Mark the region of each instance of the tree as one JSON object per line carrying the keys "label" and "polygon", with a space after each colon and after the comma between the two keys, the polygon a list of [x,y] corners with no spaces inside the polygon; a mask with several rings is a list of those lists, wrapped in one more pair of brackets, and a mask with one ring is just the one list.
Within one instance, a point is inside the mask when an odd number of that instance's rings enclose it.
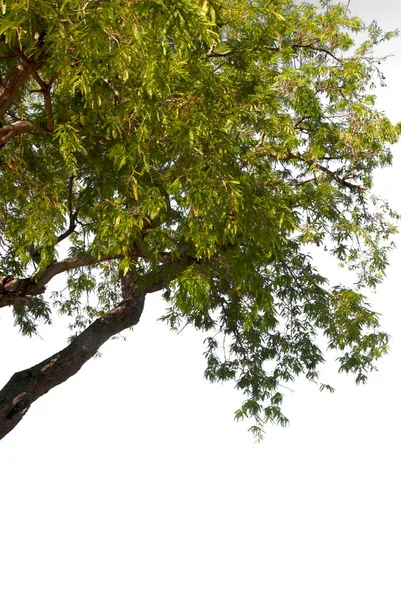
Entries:
{"label": "tree", "polygon": [[[24,335],[34,335],[40,322],[50,323],[53,309],[72,318],[72,338],[64,349],[39,364],[13,375],[0,392],[0,437],[11,431],[36,399],[77,372],[106,340],[139,322],[147,294],[161,290],[168,307],[164,316],[174,330],[186,322],[206,332],[206,376],[211,380],[233,380],[246,397],[235,417],[254,417],[251,429],[257,437],[267,421],[288,422],[281,410],[283,385],[300,374],[317,383],[325,345],[337,352],[341,371],[351,372],[363,383],[389,342],[364,294],[383,279],[397,214],[371,194],[373,171],[391,163],[390,145],[396,142],[401,130],[376,109],[372,87],[384,78],[374,54],[376,45],[394,34],[383,32],[375,22],[367,27],[343,5],[322,1],[319,6],[287,0],[181,0],[127,1],[123,0],[0,1],[0,172],[0,307],[12,306],[15,322]],[[329,254],[355,272],[354,286],[331,286],[315,264]],[[359,33],[364,39],[358,46],[354,40]]]}

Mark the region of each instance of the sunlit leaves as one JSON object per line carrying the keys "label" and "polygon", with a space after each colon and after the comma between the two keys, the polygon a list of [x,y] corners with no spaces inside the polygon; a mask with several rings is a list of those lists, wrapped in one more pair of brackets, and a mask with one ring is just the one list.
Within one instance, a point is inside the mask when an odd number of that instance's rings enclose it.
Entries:
{"label": "sunlit leaves", "polygon": [[[284,385],[300,375],[317,382],[327,344],[337,355],[341,370],[352,372],[361,383],[386,349],[387,336],[380,332],[378,318],[367,303],[364,288],[373,288],[383,279],[397,216],[386,203],[370,196],[374,171],[391,164],[390,145],[396,142],[401,130],[376,109],[372,86],[383,83],[382,68],[374,56],[375,45],[391,37],[374,24],[366,26],[343,6],[325,0],[316,5],[285,0],[213,0],[147,1],[103,0],[94,2],[38,0],[34,2],[0,2],[1,55],[7,56],[15,45],[37,64],[41,79],[51,90],[53,128],[47,127],[49,110],[36,78],[31,77],[21,89],[10,112],[5,115],[5,125],[22,118],[33,122],[32,134],[15,137],[1,149],[0,272],[36,277],[55,261],[61,241],[71,257],[92,256],[99,264],[70,271],[63,290],[54,296],[55,307],[72,318],[77,330],[121,300],[120,275],[135,272],[138,286],[150,288],[162,280],[168,306],[166,319],[177,331],[187,323],[208,332],[206,376],[213,381],[233,380],[246,399],[236,418],[253,417],[256,421],[253,431],[258,437],[265,422],[287,423],[280,409]],[[354,288],[332,287],[315,266],[330,256],[355,273]],[[17,310],[16,319],[24,333],[33,333],[35,319],[47,314],[43,304]],[[12,57],[0,61],[0,76],[5,80],[18,59]],[[354,35],[363,32],[365,41],[358,47]]]}

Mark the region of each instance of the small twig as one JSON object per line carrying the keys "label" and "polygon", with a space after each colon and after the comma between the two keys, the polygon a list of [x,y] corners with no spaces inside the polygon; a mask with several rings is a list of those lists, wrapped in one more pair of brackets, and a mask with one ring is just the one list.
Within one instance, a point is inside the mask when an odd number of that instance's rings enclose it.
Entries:
{"label": "small twig", "polygon": [[235,53],[235,51],[233,50],[227,50],[227,51],[220,53],[218,52],[210,51],[207,53],[207,57],[211,57],[215,58],[220,57],[225,57]]}
{"label": "small twig", "polygon": [[75,177],[71,175],[68,182],[68,189],[67,204],[69,215],[69,226],[66,231],[59,235],[57,239],[56,244],[60,243],[61,241],[65,239],[75,231],[75,227],[77,222],[77,211],[74,212],[73,207],[73,184]]}
{"label": "small twig", "polygon": [[314,167],[318,170],[328,175],[335,181],[340,184],[345,186],[352,190],[361,192],[367,190],[367,188],[350,182],[346,179],[339,176],[338,173],[332,171],[315,160],[308,159],[300,154],[299,151],[295,153],[290,153],[285,159],[296,159],[301,161],[307,164],[312,167]]}
{"label": "small twig", "polygon": [[309,49],[315,51],[322,52],[330,56],[335,60],[340,63],[343,63],[344,59],[339,58],[336,56],[330,51],[326,49],[326,48],[313,46],[312,44],[304,44],[306,45],[298,44],[293,44],[289,45],[294,49]]}
{"label": "small twig", "polygon": [[107,78],[103,78],[103,81],[109,86],[113,93],[115,97],[117,103],[121,103],[122,100],[120,92],[118,89],[111,80]]}

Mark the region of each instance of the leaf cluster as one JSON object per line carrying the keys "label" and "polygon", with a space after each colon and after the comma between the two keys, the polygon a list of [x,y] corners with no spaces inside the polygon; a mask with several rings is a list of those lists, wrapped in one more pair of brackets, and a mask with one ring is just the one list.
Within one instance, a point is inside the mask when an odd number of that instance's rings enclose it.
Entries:
{"label": "leaf cluster", "polygon": [[[0,148],[0,273],[38,281],[57,263],[59,250],[67,247],[70,259],[78,261],[53,297],[56,308],[72,317],[76,331],[122,300],[121,273],[135,272],[135,285],[151,292],[161,288],[169,307],[164,319],[178,329],[184,321],[208,332],[206,376],[213,381],[232,379],[247,398],[236,416],[257,419],[252,431],[258,436],[266,421],[287,422],[281,411],[282,387],[300,374],[316,382],[325,351],[320,339],[339,354],[340,369],[352,372],[362,383],[389,341],[364,295],[364,288],[373,288],[383,279],[398,215],[370,193],[374,171],[392,164],[390,146],[398,140],[401,129],[375,108],[374,85],[382,83],[382,72],[374,53],[376,45],[391,37],[376,25],[366,26],[343,5],[325,1],[317,5],[286,0],[181,0],[127,1],[122,0],[4,1],[1,5],[0,34],[0,75],[3,87],[18,65],[29,63],[31,71],[5,113],[0,130],[23,120],[33,124],[30,133],[16,134]],[[331,254],[355,273],[355,287],[332,287],[314,265],[315,252]],[[51,318],[46,303],[38,301],[14,309],[17,323],[25,334],[33,332],[38,317]],[[358,47],[354,36],[363,32],[366,40]]]}

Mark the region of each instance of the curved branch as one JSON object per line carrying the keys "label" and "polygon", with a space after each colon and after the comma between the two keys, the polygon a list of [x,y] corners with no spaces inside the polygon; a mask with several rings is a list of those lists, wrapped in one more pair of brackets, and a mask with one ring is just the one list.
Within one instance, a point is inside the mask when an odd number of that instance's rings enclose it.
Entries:
{"label": "curved branch", "polygon": [[61,234],[57,237],[56,244],[58,244],[65,239],[70,235],[75,232],[75,228],[77,223],[78,209],[74,211],[73,206],[73,187],[75,176],[71,175],[68,181],[68,188],[67,203],[69,218],[69,225],[67,229]]}
{"label": "curved branch", "polygon": [[[89,255],[67,258],[61,261],[55,262],[49,265],[37,280],[33,277],[21,278],[11,276],[3,277],[0,281],[0,308],[5,306],[28,305],[30,296],[42,295],[45,291],[45,286],[57,275],[64,272],[81,267],[88,266],[115,259],[121,259],[124,255],[104,255],[100,257],[96,257]],[[143,256],[139,251],[134,251],[131,256],[136,257]]]}
{"label": "curved branch", "polygon": [[[7,78],[0,86],[0,118],[1,120],[11,107],[20,89],[33,74],[32,69],[36,73],[45,64],[45,57],[43,52],[41,52],[40,57],[30,61],[27,58],[28,64],[24,64],[20,59],[11,70]],[[16,56],[15,51],[13,56]]]}
{"label": "curved branch", "polygon": [[[57,275],[77,268],[89,266],[112,260],[127,258],[126,254],[113,254],[97,257],[89,255],[67,258],[57,262],[51,263],[37,279],[33,277],[21,278],[10,276],[0,278],[0,307],[29,305],[29,297],[41,295],[45,292],[45,286]],[[160,261],[164,266],[156,273],[150,273],[146,279],[149,281],[148,291],[157,291],[163,288],[168,280],[174,277],[184,268],[197,261],[197,259],[184,255],[187,249],[184,245],[179,259],[174,259],[170,253],[160,254]],[[134,249],[128,256],[132,258],[146,258],[145,254],[138,249]]]}
{"label": "curved branch", "polygon": [[20,120],[10,124],[4,126],[0,128],[0,147],[5,145],[9,140],[15,137],[23,134],[32,132],[34,128],[34,124],[32,122],[25,120]]}
{"label": "curved branch", "polygon": [[328,175],[331,179],[355,192],[365,192],[368,188],[364,186],[352,183],[346,178],[342,177],[335,171],[333,171],[322,165],[321,163],[314,159],[310,159],[304,156],[298,152],[293,153],[289,153],[286,159],[295,159],[307,164],[311,167],[324,173]]}
{"label": "curved branch", "polygon": [[31,74],[27,67],[21,63],[19,61],[12,70],[5,82],[0,87],[0,118],[1,120],[8,110],[12,105],[15,98],[23,84],[27,81]]}
{"label": "curved branch", "polygon": [[[96,257],[89,255],[68,258],[54,263],[48,266],[44,272],[36,282],[35,286],[40,289],[47,285],[53,277],[61,273],[81,267],[89,266],[111,260],[124,258],[122,254],[117,254],[115,255],[112,254],[108,255],[104,255],[100,257]],[[130,256],[135,257],[139,257],[143,255],[139,252],[133,252]]]}
{"label": "curved branch", "polygon": [[33,402],[56,386],[62,383],[77,373],[86,362],[92,357],[106,341],[124,330],[137,324],[142,314],[146,295],[161,289],[182,273],[188,266],[198,261],[194,258],[184,257],[165,265],[156,273],[150,274],[148,284],[140,288],[129,285],[125,286],[126,298],[116,307],[97,319],[68,345],[64,349],[32,367],[14,374],[0,392],[0,440],[6,435],[18,424]]}
{"label": "curved branch", "polygon": [[47,118],[47,129],[49,132],[53,132],[54,124],[52,106],[50,93],[51,85],[42,80],[37,70],[38,68],[35,63],[28,58],[18,47],[12,45],[11,49],[20,60],[31,76],[36,80],[40,87],[40,91],[43,95],[44,99],[45,110]]}
{"label": "curved branch", "polygon": [[33,402],[54,387],[62,383],[78,372],[81,368],[99,349],[109,338],[138,323],[144,307],[145,291],[134,290],[132,296],[96,320],[67,346],[62,350],[36,365],[30,368],[14,374],[0,392],[0,440],[18,424]]}

